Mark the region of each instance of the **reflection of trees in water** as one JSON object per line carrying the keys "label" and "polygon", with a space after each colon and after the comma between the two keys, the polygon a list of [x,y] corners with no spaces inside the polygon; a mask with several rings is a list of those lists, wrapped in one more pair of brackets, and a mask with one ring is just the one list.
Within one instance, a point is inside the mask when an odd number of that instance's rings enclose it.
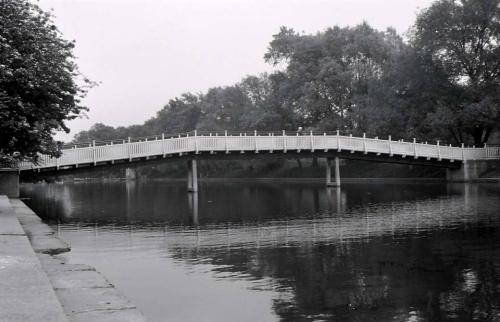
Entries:
{"label": "reflection of trees in water", "polygon": [[[167,230],[163,246],[179,260],[191,263],[213,263],[221,278],[246,276],[255,280],[266,280],[277,293],[273,309],[284,321],[334,319],[352,321],[425,319],[430,320],[492,320],[499,311],[499,236],[496,212],[500,207],[498,195],[485,193],[480,185],[468,185],[390,186],[371,185],[347,186],[341,190],[288,185],[216,185],[200,192],[198,200],[188,198],[183,186],[142,185],[130,184],[53,185],[50,189],[42,188],[31,193],[32,201],[49,214],[57,213],[62,220],[82,222],[124,221],[124,227],[139,227],[145,223],[158,221]],[[129,226],[133,221],[141,221],[137,226]],[[194,213],[196,202],[200,208]]]}
{"label": "reflection of trees in water", "polygon": [[492,320],[500,311],[500,285],[497,280],[500,266],[499,227],[495,209],[500,209],[499,197],[479,197],[477,186],[464,189],[464,196],[374,205],[356,210],[344,216],[314,220],[289,220],[281,224],[273,222],[264,226],[214,227],[210,230],[197,229],[195,242],[184,232],[171,229],[166,242],[176,258],[194,263],[201,262],[214,264],[223,276],[249,276],[253,279],[272,279],[273,288],[280,294],[274,299],[274,311],[285,321],[336,319],[350,321],[378,321],[422,319],[431,321],[452,320]]}
{"label": "reflection of trees in water", "polygon": [[477,249],[476,234],[467,234],[462,228],[455,231],[440,230],[412,236],[402,235],[376,237],[367,241],[353,241],[344,243],[316,244],[288,247],[270,247],[252,248],[248,247],[182,248],[170,249],[176,258],[193,263],[212,263],[223,278],[245,276],[251,279],[272,279],[272,288],[278,292],[273,308],[283,321],[334,319],[345,321],[374,321],[405,320],[412,316],[434,321],[453,319],[463,321],[474,320],[486,320],[500,313],[500,299],[498,277],[500,265],[500,254],[497,241],[500,234],[498,228],[487,228],[479,224],[474,228],[483,238],[483,246]]}

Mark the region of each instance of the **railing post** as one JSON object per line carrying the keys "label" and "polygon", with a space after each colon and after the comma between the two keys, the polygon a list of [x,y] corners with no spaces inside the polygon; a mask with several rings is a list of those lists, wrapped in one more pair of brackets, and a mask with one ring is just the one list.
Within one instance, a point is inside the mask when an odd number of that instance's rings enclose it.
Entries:
{"label": "railing post", "polygon": [[314,152],[314,141],[313,132],[311,129],[310,134],[310,140],[311,148],[311,152]]}
{"label": "railing post", "polygon": [[465,148],[464,143],[461,143],[462,160],[463,161],[465,161]]}
{"label": "railing post", "polygon": [[391,135],[388,136],[389,146],[389,154],[392,158],[393,155],[391,143]]}
{"label": "railing post", "polygon": [[297,135],[296,145],[296,149],[297,153],[300,153],[301,150],[299,144],[299,133],[297,130],[296,137]]}
{"label": "railing post", "polygon": [[129,158],[129,162],[132,161],[131,145],[130,142],[131,144],[131,139],[132,138],[128,137],[128,141],[127,148]]}
{"label": "railing post", "polygon": [[195,150],[195,154],[199,154],[198,145],[197,134],[197,130],[194,130],[194,138]]}
{"label": "railing post", "polygon": [[438,160],[441,161],[440,145],[439,145],[440,143],[438,139],[437,141],[437,150]]}
{"label": "railing post", "polygon": [[92,140],[92,145],[93,147],[92,151],[93,159],[94,167],[96,164],[96,155],[95,144],[95,140]]}
{"label": "railing post", "polygon": [[258,131],[254,130],[254,141],[255,153],[259,153],[258,147],[257,144],[257,132]]}
{"label": "railing post", "polygon": [[[115,162],[115,161],[113,158],[111,161],[111,164],[114,164]],[[113,141],[111,141],[110,144],[110,146],[113,146]]]}
{"label": "railing post", "polygon": [[227,131],[226,129],[224,133],[225,139],[224,138],[225,146],[225,151],[227,155],[229,152],[227,138]]}
{"label": "railing post", "polygon": [[[270,150],[269,149],[269,153],[273,153],[275,146],[275,141],[273,138],[272,142],[272,146]],[[274,136],[274,133],[269,133],[269,136],[272,137]]]}
{"label": "railing post", "polygon": [[162,148],[162,155],[164,159],[166,157],[165,144],[165,137],[164,133],[162,133],[161,140],[162,140],[161,144]]}
{"label": "railing post", "polygon": [[350,133],[349,138],[349,144],[351,151],[350,149],[350,153],[354,153],[354,151],[352,141],[352,133]]}
{"label": "railing post", "polygon": [[325,149],[324,147],[324,152],[328,152],[327,144],[326,133],[327,132],[324,132],[323,137],[323,142]]}
{"label": "railing post", "polygon": [[337,142],[337,152],[341,152],[340,141],[340,137],[338,128],[336,132]]}
{"label": "railing post", "polygon": [[366,133],[363,133],[363,144],[364,154],[367,154],[366,139]]}
{"label": "railing post", "polygon": [[240,138],[239,140],[241,148],[240,153],[243,154],[244,154],[244,144],[243,135],[244,134],[240,133]]}
{"label": "railing post", "polygon": [[286,134],[285,130],[282,130],[283,142],[283,152],[285,153],[287,152],[286,139]]}
{"label": "railing post", "polygon": [[[75,168],[78,168],[78,164],[79,158],[78,160],[79,155],[78,153],[78,157],[77,155],[75,163]],[[75,151],[77,148],[76,144],[74,147]]]}
{"label": "railing post", "polygon": [[416,147],[417,147],[416,142],[416,138],[413,138],[413,145],[414,155],[414,159],[417,159],[418,157]]}

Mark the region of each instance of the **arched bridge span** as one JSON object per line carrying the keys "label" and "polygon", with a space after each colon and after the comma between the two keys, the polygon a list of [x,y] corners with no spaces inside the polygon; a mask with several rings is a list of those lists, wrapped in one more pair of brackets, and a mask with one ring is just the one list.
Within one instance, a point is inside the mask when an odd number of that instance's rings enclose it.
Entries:
{"label": "arched bridge span", "polygon": [[[500,147],[491,147],[485,146],[481,148],[435,144],[419,143],[415,140],[408,142],[401,140],[385,139],[339,135],[338,131],[334,133],[326,133],[290,134],[285,132],[260,134],[255,132],[250,135],[244,134],[228,135],[226,131],[223,135],[207,133],[196,132],[169,136],[164,135],[152,138],[139,140],[128,139],[118,142],[111,142],[99,145],[94,142],[86,146],[77,146],[63,149],[61,157],[57,158],[42,155],[38,164],[24,162],[19,165],[19,171],[71,171],[80,167],[107,166],[117,163],[142,162],[167,158],[186,158],[189,163],[189,189],[197,191],[196,160],[202,158],[231,158],[288,156],[293,157],[325,157],[329,160],[326,172],[327,184],[340,185],[338,163],[339,158],[360,159],[375,161],[426,165],[450,168],[450,179],[468,181],[477,169],[477,162],[500,160]],[[334,184],[330,181],[330,164],[335,166],[337,180]]]}

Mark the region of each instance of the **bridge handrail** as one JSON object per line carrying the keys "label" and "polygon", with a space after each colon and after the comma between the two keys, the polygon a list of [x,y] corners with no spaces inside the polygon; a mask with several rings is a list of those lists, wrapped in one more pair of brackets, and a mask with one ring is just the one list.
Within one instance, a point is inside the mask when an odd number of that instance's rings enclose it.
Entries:
{"label": "bridge handrail", "polygon": [[[201,130],[193,130],[193,131],[177,133],[164,133],[157,135],[153,135],[143,136],[104,140],[91,140],[66,143],[62,144],[64,149],[68,149],[76,147],[84,147],[110,145],[157,140],[161,138],[171,138],[197,136],[268,136],[279,136],[312,135],[316,136],[325,135],[329,136],[333,135],[337,135],[337,132],[342,136],[348,136],[353,133],[347,132],[333,131],[303,131],[301,132],[289,130],[275,131],[263,131],[251,130],[241,131],[221,130],[217,131]],[[457,146],[444,141],[439,141],[441,145],[453,146]],[[407,142],[411,142],[411,141],[400,138],[392,141]],[[390,136],[385,137],[375,137],[371,139],[390,139]],[[433,143],[421,141],[422,144],[431,144]],[[488,144],[489,147],[500,145],[494,145]],[[465,146],[469,148],[473,146]]]}
{"label": "bridge handrail", "polygon": [[118,142],[113,141],[93,142],[85,146],[72,145],[70,149],[63,149],[61,158],[54,158],[44,155],[40,155],[40,165],[35,165],[27,161],[18,165],[21,170],[50,167],[71,166],[86,163],[93,163],[154,156],[188,153],[212,152],[239,152],[280,151],[285,152],[294,150],[299,152],[303,150],[330,150],[385,154],[392,156],[423,158],[456,161],[484,159],[500,159],[500,147],[488,147],[475,148],[460,146],[442,145],[439,141],[435,144],[419,143],[415,140],[411,141],[393,140],[390,136],[386,139],[362,137],[341,135],[339,131],[331,132],[310,132],[304,133],[288,131],[275,132],[231,133],[226,131],[222,132],[194,131],[186,133],[171,135],[152,136],[140,138],[122,140]]}

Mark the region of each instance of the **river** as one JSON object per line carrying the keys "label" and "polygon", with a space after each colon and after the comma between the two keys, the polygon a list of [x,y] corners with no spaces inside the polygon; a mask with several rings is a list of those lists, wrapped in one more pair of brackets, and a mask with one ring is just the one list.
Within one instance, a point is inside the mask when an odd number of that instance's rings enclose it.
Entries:
{"label": "river", "polygon": [[500,186],[488,184],[401,183],[383,184],[345,184],[340,190],[313,183],[202,183],[198,194],[187,194],[185,184],[158,181],[48,184],[27,184],[22,186],[21,194],[27,204],[56,230],[58,235],[71,245],[73,251],[64,255],[69,262],[90,264],[102,273],[153,321],[485,321],[500,320]]}

